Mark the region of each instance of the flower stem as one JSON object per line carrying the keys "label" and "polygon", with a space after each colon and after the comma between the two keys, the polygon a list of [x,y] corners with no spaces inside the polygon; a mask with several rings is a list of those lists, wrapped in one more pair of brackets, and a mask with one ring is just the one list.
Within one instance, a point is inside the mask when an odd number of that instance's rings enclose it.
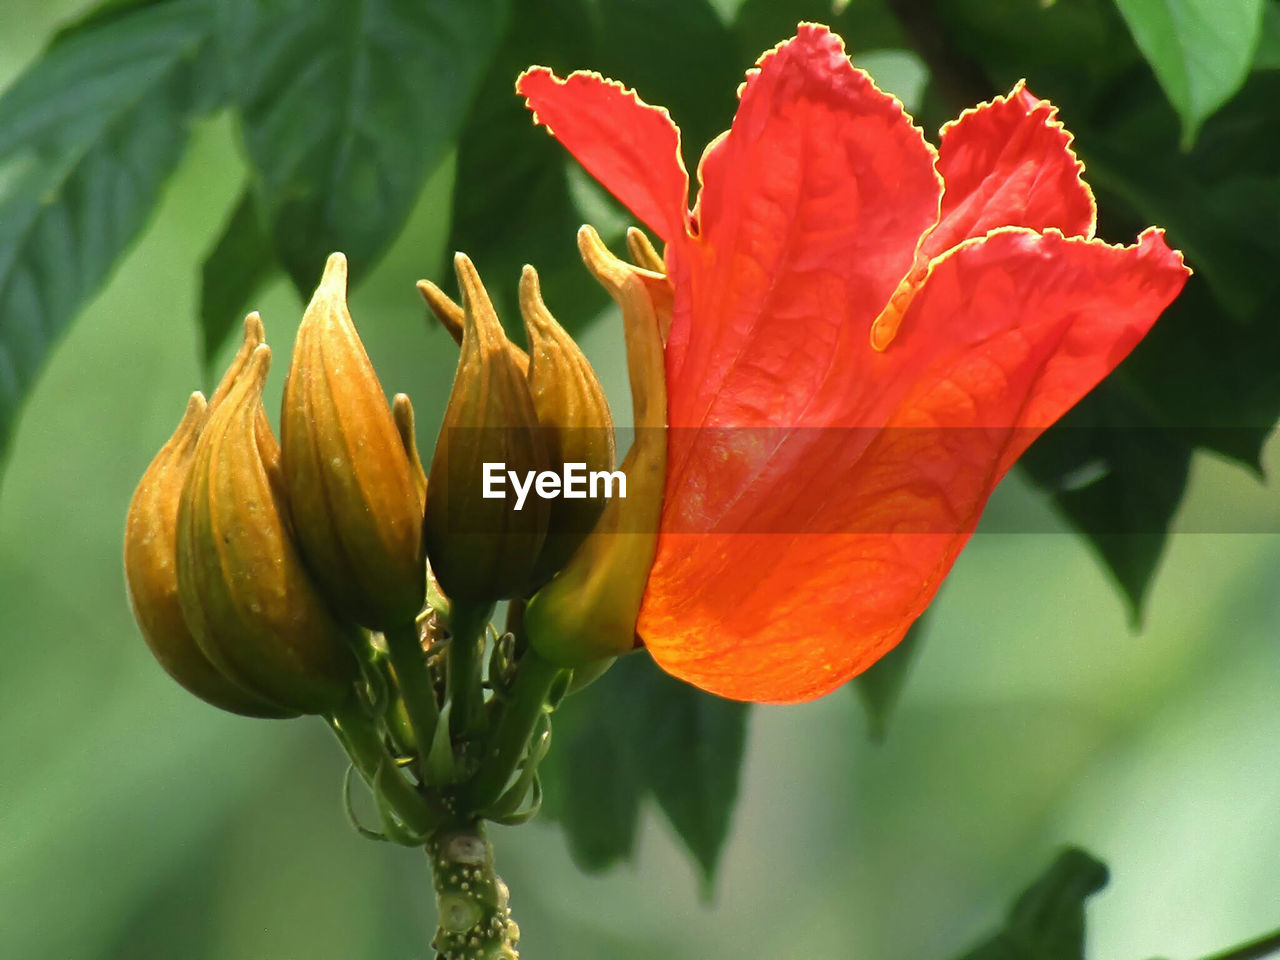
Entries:
{"label": "flower stem", "polygon": [[487,743],[480,769],[465,791],[464,809],[479,813],[497,800],[517,768],[554,684],[563,671],[560,667],[546,660],[530,649],[521,657],[510,699],[504,706],[498,722]]}
{"label": "flower stem", "polygon": [[1280,954],[1280,930],[1206,958],[1204,960],[1256,960],[1273,955]]}
{"label": "flower stem", "polygon": [[426,663],[416,622],[396,626],[385,633],[388,653],[420,755],[425,756],[432,744],[439,717],[439,712],[429,670]]}
{"label": "flower stem", "polygon": [[492,848],[479,821],[442,829],[433,835],[425,847],[432,870],[439,919],[437,932],[432,945],[437,952],[436,960],[518,960],[519,928],[511,918],[508,888],[495,871]]}
{"label": "flower stem", "polygon": [[362,777],[371,789],[380,790],[400,821],[413,832],[424,835],[437,826],[444,814],[443,807],[439,802],[434,804],[421,794],[396,771],[394,760],[387,750],[371,721],[356,706],[348,706],[340,709],[326,719]]}
{"label": "flower stem", "polygon": [[464,737],[472,733],[483,713],[483,692],[481,684],[482,660],[481,643],[493,607],[468,607],[454,602],[450,614],[450,630],[452,637],[450,642],[447,675],[448,696],[451,702],[450,729],[455,737]]}

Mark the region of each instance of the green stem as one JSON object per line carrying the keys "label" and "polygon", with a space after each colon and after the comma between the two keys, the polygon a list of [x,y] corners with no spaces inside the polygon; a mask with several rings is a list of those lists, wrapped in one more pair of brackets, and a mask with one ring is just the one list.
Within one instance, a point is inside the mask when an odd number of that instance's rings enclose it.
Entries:
{"label": "green stem", "polygon": [[480,769],[465,791],[463,809],[479,813],[499,798],[517,768],[554,684],[564,670],[546,660],[531,649],[521,658],[510,698],[505,704],[497,724],[487,743]]}
{"label": "green stem", "polygon": [[508,887],[495,872],[493,850],[480,823],[476,822],[440,830],[427,842],[426,849],[432,871],[438,911],[438,929],[432,945],[437,952],[436,960],[518,960],[519,928],[511,918]]}
{"label": "green stem", "polygon": [[481,639],[492,612],[492,605],[477,607],[467,607],[455,602],[451,611],[450,624],[451,639],[449,649],[447,673],[448,694],[451,703],[450,730],[456,737],[463,737],[473,732],[481,717],[483,705]]}
{"label": "green stem", "polygon": [[1257,960],[1280,953],[1280,930],[1214,955],[1204,960]]}
{"label": "green stem", "polygon": [[401,776],[396,767],[394,759],[387,750],[370,719],[354,704],[349,704],[326,718],[331,728],[350,757],[356,768],[371,789],[379,789],[398,819],[414,833],[425,835],[438,826],[446,812],[438,802],[434,805]]}
{"label": "green stem", "polygon": [[389,657],[395,673],[420,757],[424,757],[431,747],[439,718],[439,711],[430,674],[422,648],[417,623],[411,622],[393,627],[385,633]]}

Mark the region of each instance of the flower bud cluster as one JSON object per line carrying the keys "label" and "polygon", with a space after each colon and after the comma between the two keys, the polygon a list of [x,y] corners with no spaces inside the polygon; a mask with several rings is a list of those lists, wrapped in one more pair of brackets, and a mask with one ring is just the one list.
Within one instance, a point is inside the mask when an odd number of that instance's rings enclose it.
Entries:
{"label": "flower bud cluster", "polygon": [[125,540],[126,577],[136,617],[156,658],[180,684],[218,707],[253,716],[331,715],[351,699],[360,672],[357,654],[361,627],[376,629],[417,616],[427,588],[422,533],[425,480],[412,435],[413,417],[407,398],[400,396],[389,407],[346,307],[346,259],[335,253],[302,319],[284,392],[280,443],[274,436],[261,399],[271,357],[257,313],[246,319],[242,346],[207,405],[197,392],[176,432],[148,468],[129,508]]}
{"label": "flower bud cluster", "polygon": [[[661,341],[670,312],[669,291],[658,256],[637,232],[629,240],[637,268],[612,256],[589,227],[578,238],[586,265],[622,306],[637,419],[637,440],[621,467],[625,499],[532,497],[521,506],[482,495],[486,464],[532,473],[572,467],[605,474],[617,468],[613,422],[603,390],[587,358],[543,303],[536,270],[525,266],[518,288],[528,352],[510,342],[475,267],[465,255],[455,257],[461,304],[425,280],[418,285],[428,304],[460,345],[457,373],[428,472],[417,454],[412,405],[402,393],[389,404],[348,310],[346,258],[334,253],[300,324],[283,393],[278,443],[261,400],[271,356],[258,315],[246,319],[242,346],[209,401],[195,393],[176,431],[145,472],[129,510],[124,548],[127,581],[137,620],[155,657],[179,684],[216,706],[249,716],[336,715],[355,695],[377,633],[402,637],[427,610],[456,628],[485,621],[494,602],[510,598],[528,607],[528,643],[559,668],[617,656],[633,645],[635,619],[653,555],[665,463],[665,403]],[[448,696],[436,690],[428,712],[439,712]]]}

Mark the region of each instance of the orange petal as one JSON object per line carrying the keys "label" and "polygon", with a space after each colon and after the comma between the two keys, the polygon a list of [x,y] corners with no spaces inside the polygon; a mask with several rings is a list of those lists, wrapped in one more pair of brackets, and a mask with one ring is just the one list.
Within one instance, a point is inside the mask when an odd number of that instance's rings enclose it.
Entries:
{"label": "orange petal", "polygon": [[1009,94],[967,111],[941,129],[938,168],[945,184],[940,225],[927,237],[922,249],[928,260],[966,239],[980,236],[1002,226],[1020,226],[1042,231],[1054,227],[1068,236],[1093,237],[1097,209],[1091,191],[1081,178],[1082,166],[1071,149],[1072,137],[1057,119],[1057,107],[1033,96],[1020,81]]}
{"label": "orange petal", "polygon": [[1027,446],[1122,360],[1181,289],[1188,271],[1157,230],[1148,230],[1131,248],[1011,228],[964,244],[933,263],[924,286],[908,308],[902,335],[868,367],[871,383],[852,392],[833,375],[814,402],[824,409],[827,428],[764,433],[771,445],[737,481],[736,498],[712,518],[697,512],[699,490],[724,478],[725,456],[753,446],[740,437],[689,463],[680,486],[668,488],[664,527],[638,628],[662,668],[717,694],[747,701],[792,702],[821,696],[867,667],[896,644],[933,596],[975,525],[993,487]]}
{"label": "orange petal", "polygon": [[1097,210],[1092,192],[1081,176],[1083,167],[1071,149],[1072,137],[1057,119],[1057,108],[1031,94],[1021,80],[1008,95],[980,105],[942,127],[937,169],[945,181],[939,223],[922,238],[912,271],[902,280],[873,325],[871,339],[876,349],[885,349],[896,335],[906,310],[932,260],[963,241],[1006,226],[1059,230],[1068,236],[1093,237]]}
{"label": "orange petal", "polygon": [[644,104],[633,91],[590,71],[575,71],[562,80],[546,67],[532,67],[517,78],[516,89],[534,113],[534,121],[543,124],[575,157],[586,170],[666,242],[684,233],[688,202],[688,176],[681,157],[679,131],[665,109]]}
{"label": "orange petal", "polygon": [[[837,345],[855,339],[864,345],[870,324],[910,265],[920,236],[937,218],[941,186],[933,166],[933,153],[900,105],[847,60],[841,40],[823,27],[804,23],[795,38],[766,53],[749,74],[731,130],[708,147],[698,171],[702,186],[695,214],[697,239],[668,246],[667,257],[676,294],[667,358],[671,426],[790,425],[804,421],[819,383],[829,373]],[[678,430],[671,438],[672,492],[678,492],[687,434]],[[851,352],[842,376],[856,382],[871,351]]]}

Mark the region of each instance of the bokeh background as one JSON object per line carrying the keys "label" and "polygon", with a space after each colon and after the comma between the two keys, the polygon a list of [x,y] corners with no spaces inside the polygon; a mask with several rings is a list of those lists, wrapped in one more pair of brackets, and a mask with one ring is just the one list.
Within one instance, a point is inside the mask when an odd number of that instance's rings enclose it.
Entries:
{"label": "bokeh background", "polygon": [[[1044,494],[1015,473],[996,493],[984,525],[1043,531],[976,535],[945,587],[884,742],[872,743],[857,698],[847,689],[804,707],[755,709],[732,830],[712,897],[703,899],[698,874],[660,813],[647,803],[634,862],[589,877],[573,864],[559,826],[546,821],[494,832],[501,869],[511,886],[528,960],[559,958],[949,958],[999,925],[1011,899],[1065,843],[1083,845],[1111,866],[1111,885],[1090,905],[1089,955],[1108,960],[1200,957],[1280,926],[1280,542],[1280,496],[1259,476],[1210,453],[1196,453],[1181,511],[1235,533],[1175,532],[1160,565],[1139,629],[1091,548],[1060,519]],[[224,715],[183,693],[150,658],[128,613],[120,561],[123,512],[140,474],[179,417],[189,391],[202,387],[195,280],[211,236],[235,204],[245,170],[232,122],[223,115],[202,123],[146,234],[55,350],[19,422],[0,491],[0,957],[21,960],[325,960],[426,958],[435,919],[427,871],[418,852],[362,841],[345,823],[338,793],[345,759],[319,721],[257,722]],[[428,449],[449,391],[456,350],[443,332],[430,326],[412,283],[422,275],[441,280],[455,171],[452,157],[433,174],[401,237],[353,297],[353,311],[385,386],[412,394]],[[5,0],[0,9],[0,88],[36,54],[55,26],[83,6],[66,0]],[[269,408],[276,402],[301,304],[283,277],[256,297],[276,352]],[[618,321],[608,310],[581,337],[624,423],[627,398]],[[919,99],[927,70],[914,53],[864,50],[849,36],[851,51],[908,104]],[[1280,441],[1264,449],[1269,476],[1280,466]],[[488,279],[514,293],[516,275]],[[550,303],[577,322],[574,303]]]}

